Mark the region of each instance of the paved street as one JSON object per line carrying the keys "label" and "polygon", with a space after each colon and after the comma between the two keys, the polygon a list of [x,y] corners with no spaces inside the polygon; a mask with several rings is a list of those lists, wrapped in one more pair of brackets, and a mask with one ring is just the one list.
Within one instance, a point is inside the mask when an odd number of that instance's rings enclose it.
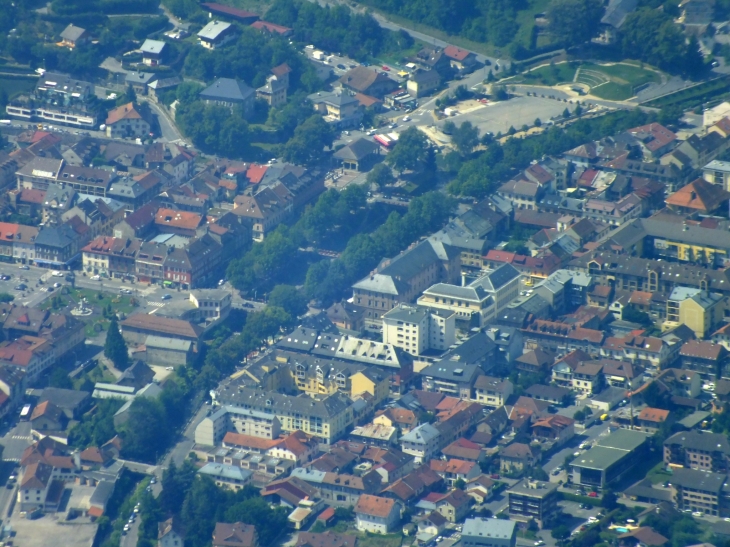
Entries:
{"label": "paved street", "polygon": [[[29,421],[20,421],[15,427],[11,429],[4,435],[0,441],[3,446],[2,460],[6,461],[19,462],[24,450],[32,443],[31,434],[31,425]],[[16,415],[10,417],[11,421],[17,419]]]}
{"label": "paved street", "polygon": [[[586,429],[582,434],[578,434],[563,448],[557,451],[545,462],[543,462],[543,469],[550,475],[555,469],[564,464],[566,457],[580,451],[578,447],[582,443],[586,441],[594,441],[600,436],[608,432],[609,422],[603,422]],[[553,479],[556,481],[561,478],[565,481],[564,474],[562,477],[556,477],[551,476],[551,480]]]}

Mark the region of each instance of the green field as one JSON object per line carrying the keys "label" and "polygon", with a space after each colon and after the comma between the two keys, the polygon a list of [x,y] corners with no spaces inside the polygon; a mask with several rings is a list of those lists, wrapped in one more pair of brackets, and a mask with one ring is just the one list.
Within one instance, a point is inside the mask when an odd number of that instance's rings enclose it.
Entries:
{"label": "green field", "polygon": [[573,61],[543,66],[512,78],[508,78],[504,83],[519,83],[551,86],[574,83],[583,84],[590,88],[590,94],[609,100],[625,100],[634,96],[636,87],[649,83],[661,81],[661,74],[657,71],[640,67],[633,64],[625,63],[610,65],[600,65],[589,63],[581,63]]}
{"label": "green field", "polygon": [[4,90],[9,98],[13,98],[14,96],[34,88],[37,80],[34,78],[24,78],[0,77],[0,90]]}

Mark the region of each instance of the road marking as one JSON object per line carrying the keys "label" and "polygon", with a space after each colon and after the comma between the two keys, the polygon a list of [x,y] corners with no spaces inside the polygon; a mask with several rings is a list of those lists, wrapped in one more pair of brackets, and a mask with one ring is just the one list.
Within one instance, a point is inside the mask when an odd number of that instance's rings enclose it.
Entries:
{"label": "road marking", "polygon": [[152,301],[148,301],[147,304],[153,306],[160,307],[164,307],[165,305],[165,303],[164,302]]}
{"label": "road marking", "polygon": [[9,461],[16,462],[20,462],[20,458],[3,458],[3,461]]}
{"label": "road marking", "polygon": [[29,436],[13,435],[12,437],[13,439],[22,440],[31,440],[31,438],[33,437]]}

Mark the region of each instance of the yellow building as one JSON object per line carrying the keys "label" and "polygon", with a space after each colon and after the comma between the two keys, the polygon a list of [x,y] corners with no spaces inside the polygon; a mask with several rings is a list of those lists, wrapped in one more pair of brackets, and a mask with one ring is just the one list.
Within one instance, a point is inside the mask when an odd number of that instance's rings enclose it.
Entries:
{"label": "yellow building", "polygon": [[703,338],[709,335],[723,320],[725,309],[725,299],[720,293],[712,293],[698,289],[685,287],[678,287],[673,290],[667,301],[667,317],[663,328],[668,329],[683,324],[692,329],[698,338]]}

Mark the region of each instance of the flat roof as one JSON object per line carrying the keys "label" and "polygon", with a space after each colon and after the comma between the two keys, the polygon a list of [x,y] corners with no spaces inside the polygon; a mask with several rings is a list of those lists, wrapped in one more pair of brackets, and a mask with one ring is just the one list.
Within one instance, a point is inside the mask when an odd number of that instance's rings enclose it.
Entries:
{"label": "flat roof", "polygon": [[644,443],[649,436],[648,434],[638,431],[626,429],[618,429],[606,437],[597,441],[596,445],[608,448],[614,448],[626,451],[633,451]]}
{"label": "flat roof", "polygon": [[572,461],[571,465],[583,468],[599,470],[605,470],[622,459],[629,456],[630,452],[614,448],[610,448],[601,446],[595,446]]}

